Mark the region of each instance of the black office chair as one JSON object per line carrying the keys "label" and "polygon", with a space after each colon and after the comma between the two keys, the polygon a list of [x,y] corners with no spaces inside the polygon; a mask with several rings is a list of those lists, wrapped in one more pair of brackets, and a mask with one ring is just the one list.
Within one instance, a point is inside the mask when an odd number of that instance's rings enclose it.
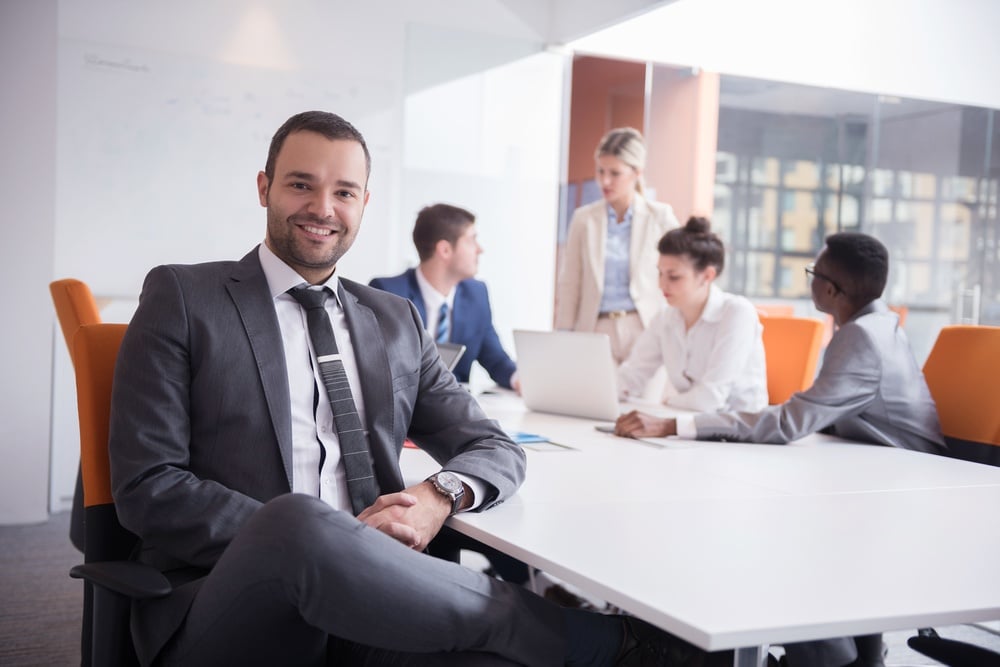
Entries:
{"label": "black office chair", "polygon": [[171,585],[160,572],[149,566],[128,560],[138,538],[119,523],[111,494],[108,443],[112,380],[118,349],[127,324],[88,324],[80,327],[74,335],[72,347],[77,386],[85,515],[84,563],[71,569],[70,576],[84,580],[84,610],[81,640],[81,661],[84,666],[106,667],[138,664],[133,647],[129,625],[131,600],[163,597],[171,591]]}
{"label": "black office chair", "polygon": [[[996,466],[1000,465],[1000,386],[996,379],[1000,371],[1000,327],[972,326],[948,326],[941,330],[923,368],[927,383],[936,404],[942,429],[952,457]],[[912,649],[944,664],[955,667],[1000,667],[1000,653],[965,642],[943,638],[932,628],[924,628],[906,642]],[[994,630],[981,626],[974,626],[995,634]]]}

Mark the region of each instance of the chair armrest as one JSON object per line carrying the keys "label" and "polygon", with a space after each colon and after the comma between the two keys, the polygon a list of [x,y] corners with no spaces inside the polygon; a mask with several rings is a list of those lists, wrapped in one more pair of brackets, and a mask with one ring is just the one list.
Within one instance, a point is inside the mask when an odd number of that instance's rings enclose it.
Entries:
{"label": "chair armrest", "polygon": [[947,665],[995,665],[1000,664],[1000,654],[989,649],[961,641],[948,639],[937,636],[925,636],[921,635],[908,638],[907,645],[915,651]]}
{"label": "chair armrest", "polygon": [[160,571],[147,564],[131,561],[105,561],[87,563],[75,566],[70,571],[71,577],[85,580],[93,584],[134,599],[148,599],[166,596],[172,591],[172,586]]}

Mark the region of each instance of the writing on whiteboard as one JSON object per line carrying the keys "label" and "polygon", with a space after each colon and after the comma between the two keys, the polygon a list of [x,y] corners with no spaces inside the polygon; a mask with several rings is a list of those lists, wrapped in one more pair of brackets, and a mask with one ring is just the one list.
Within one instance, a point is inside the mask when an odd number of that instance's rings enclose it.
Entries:
{"label": "writing on whiteboard", "polygon": [[99,68],[118,71],[124,71],[147,74],[151,71],[148,65],[135,63],[128,58],[122,59],[113,59],[101,56],[94,53],[86,53],[84,56],[84,61],[87,67]]}

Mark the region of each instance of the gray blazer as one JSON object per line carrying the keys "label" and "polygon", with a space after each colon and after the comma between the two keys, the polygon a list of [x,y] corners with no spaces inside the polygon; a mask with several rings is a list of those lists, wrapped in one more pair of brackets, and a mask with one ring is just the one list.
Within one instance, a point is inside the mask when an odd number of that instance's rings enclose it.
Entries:
{"label": "gray blazer", "polygon": [[[113,389],[110,444],[113,495],[122,524],[141,538],[140,559],[158,566],[180,585],[152,619],[134,618],[133,628],[140,657],[151,658],[181,623],[199,582],[250,515],[266,501],[291,491],[292,445],[289,392],[281,336],[272,299],[255,248],[240,261],[155,267],[147,276],[136,313],[130,323],[119,354]],[[414,307],[406,299],[341,279],[341,298],[357,356],[376,477],[381,494],[405,488],[398,460],[404,439],[409,436],[447,469],[483,479],[488,489],[481,510],[496,504],[513,494],[524,478],[525,456],[445,368]]]}
{"label": "gray blazer", "polygon": [[934,402],[896,315],[879,299],[865,307],[836,331],[827,347],[821,369],[812,387],[794,395],[786,402],[755,413],[701,414],[694,417],[698,439],[785,443],[822,430],[849,439],[944,455],[947,449],[943,439]]}

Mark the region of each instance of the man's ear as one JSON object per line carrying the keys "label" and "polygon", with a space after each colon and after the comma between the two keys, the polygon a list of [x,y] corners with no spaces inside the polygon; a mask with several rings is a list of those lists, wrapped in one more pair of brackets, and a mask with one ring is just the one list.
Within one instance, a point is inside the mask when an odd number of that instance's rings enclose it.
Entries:
{"label": "man's ear", "polygon": [[449,259],[453,251],[453,246],[446,239],[439,239],[435,245],[435,254],[445,259]]}
{"label": "man's ear", "polygon": [[260,171],[257,176],[257,186],[259,198],[259,202],[262,207],[267,207],[267,197],[269,186],[269,180],[263,171]]}

